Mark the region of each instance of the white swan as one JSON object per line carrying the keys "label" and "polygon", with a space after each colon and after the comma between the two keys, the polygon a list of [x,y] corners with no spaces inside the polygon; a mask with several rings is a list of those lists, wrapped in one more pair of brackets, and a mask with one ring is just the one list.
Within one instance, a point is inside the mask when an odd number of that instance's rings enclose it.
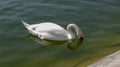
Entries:
{"label": "white swan", "polygon": [[[83,41],[83,35],[80,29],[77,25],[73,24],[69,24],[67,27],[67,30],[66,30],[62,27],[56,24],[49,22],[42,23],[36,24],[34,24],[30,25],[23,21],[22,22],[25,27],[26,27],[30,34],[31,33],[33,35],[34,35],[41,39],[41,40],[44,39],[58,41],[62,41],[74,39],[77,37],[78,39],[79,37],[80,41]],[[77,36],[75,37],[75,33],[72,32],[72,29],[74,29],[76,33]]]}

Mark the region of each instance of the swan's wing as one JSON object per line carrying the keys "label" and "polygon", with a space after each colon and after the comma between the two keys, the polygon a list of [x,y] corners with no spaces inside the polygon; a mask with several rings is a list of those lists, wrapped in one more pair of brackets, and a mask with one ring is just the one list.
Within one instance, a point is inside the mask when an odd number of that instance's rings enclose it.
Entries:
{"label": "swan's wing", "polygon": [[55,40],[68,40],[67,34],[66,33],[62,33],[64,32],[60,30],[52,30],[50,31],[49,31],[41,33],[42,37],[41,36],[42,39]]}
{"label": "swan's wing", "polygon": [[40,25],[36,27],[35,30],[36,31],[42,34],[42,38],[44,39],[55,40],[67,40],[68,39],[67,35],[67,31],[62,27],[56,24],[52,23],[40,23],[42,24],[38,24]]}

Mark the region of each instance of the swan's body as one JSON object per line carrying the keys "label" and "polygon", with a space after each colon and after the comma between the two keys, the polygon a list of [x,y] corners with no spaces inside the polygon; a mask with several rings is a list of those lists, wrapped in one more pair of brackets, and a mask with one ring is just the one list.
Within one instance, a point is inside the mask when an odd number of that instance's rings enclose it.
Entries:
{"label": "swan's body", "polygon": [[36,24],[34,24],[30,25],[23,21],[22,22],[27,29],[28,29],[29,33],[31,33],[31,34],[36,36],[41,39],[53,40],[60,41],[68,40],[75,39],[75,35],[71,30],[72,28],[75,29],[77,37],[83,40],[83,37],[82,33],[77,25],[73,24],[69,24],[67,27],[67,30],[66,30],[62,27],[56,24],[49,22],[42,23]]}

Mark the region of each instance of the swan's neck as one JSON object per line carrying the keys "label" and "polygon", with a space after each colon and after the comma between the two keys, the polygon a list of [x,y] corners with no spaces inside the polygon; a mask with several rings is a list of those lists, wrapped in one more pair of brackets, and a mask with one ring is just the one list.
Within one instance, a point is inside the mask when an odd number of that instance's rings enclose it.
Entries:
{"label": "swan's neck", "polygon": [[74,39],[75,37],[75,33],[73,33],[72,29],[74,29],[78,38],[83,37],[83,35],[80,29],[77,25],[73,24],[69,24],[67,27],[68,37],[70,39]]}

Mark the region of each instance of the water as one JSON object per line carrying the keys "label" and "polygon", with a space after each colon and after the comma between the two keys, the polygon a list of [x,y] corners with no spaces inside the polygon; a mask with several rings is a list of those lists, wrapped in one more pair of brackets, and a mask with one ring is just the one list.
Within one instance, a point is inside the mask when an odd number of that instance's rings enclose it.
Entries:
{"label": "water", "polygon": [[[120,5],[120,1],[118,0],[90,0],[92,1],[86,0],[1,0],[0,3],[0,67],[86,67],[87,65],[92,63],[102,58],[107,55],[112,53],[120,49],[120,18]],[[66,49],[66,45],[51,45],[46,47],[42,46],[41,46],[37,43],[27,38],[28,33],[26,29],[24,27],[21,22],[21,20],[23,20],[30,24],[38,23],[43,22],[47,22],[47,21],[56,23],[66,28],[66,26],[70,23],[74,23],[78,25],[80,27],[84,34],[85,40],[83,44],[77,50],[73,51]]]}

